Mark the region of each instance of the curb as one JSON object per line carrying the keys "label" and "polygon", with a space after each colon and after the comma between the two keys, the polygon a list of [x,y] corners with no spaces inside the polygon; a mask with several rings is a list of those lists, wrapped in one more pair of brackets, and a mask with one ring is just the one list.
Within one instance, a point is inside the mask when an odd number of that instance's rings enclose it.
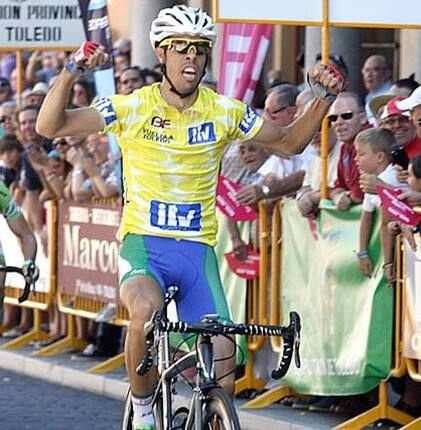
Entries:
{"label": "curb", "polygon": [[[129,386],[128,382],[121,381],[117,379],[76,369],[60,364],[49,362],[40,358],[29,357],[20,353],[12,352],[9,350],[0,350],[0,367],[13,372],[52,383],[72,388],[86,391],[118,400],[124,401]],[[282,420],[275,416],[267,417],[267,411],[259,410],[250,411],[239,409],[240,403],[236,401],[237,410],[240,420],[243,424],[242,430],[255,430],[261,428],[268,430],[310,430],[315,427],[303,426],[295,423]],[[181,393],[180,397],[188,398]]]}

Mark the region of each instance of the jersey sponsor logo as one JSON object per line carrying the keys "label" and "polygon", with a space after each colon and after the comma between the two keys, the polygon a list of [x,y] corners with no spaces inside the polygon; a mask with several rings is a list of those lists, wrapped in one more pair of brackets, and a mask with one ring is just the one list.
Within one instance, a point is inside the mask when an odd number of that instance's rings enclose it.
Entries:
{"label": "jersey sponsor logo", "polygon": [[246,134],[251,130],[257,119],[257,115],[255,111],[251,108],[247,106],[245,115],[240,123],[239,127],[241,131],[245,134]]}
{"label": "jersey sponsor logo", "polygon": [[151,125],[158,128],[164,128],[162,129],[169,128],[171,124],[171,121],[168,119],[164,119],[158,116],[154,116],[151,120]]}
{"label": "jersey sponsor logo", "polygon": [[113,107],[110,99],[108,98],[103,98],[94,103],[94,105],[100,112],[103,116],[105,120],[107,126],[116,120],[117,120],[117,117]]}
{"label": "jersey sponsor logo", "polygon": [[192,231],[200,231],[201,227],[201,222],[202,212],[200,203],[187,204],[171,203],[152,200],[150,207],[150,219],[151,225],[159,228],[165,230]]}
{"label": "jersey sponsor logo", "polygon": [[197,126],[188,128],[188,140],[189,144],[198,144],[211,143],[216,142],[215,127],[214,122],[207,122]]}
{"label": "jersey sponsor logo", "polygon": [[157,132],[157,131],[146,128],[142,128],[143,135],[143,139],[154,142],[168,144],[172,142],[173,142],[174,138],[172,135],[168,135],[164,133]]}

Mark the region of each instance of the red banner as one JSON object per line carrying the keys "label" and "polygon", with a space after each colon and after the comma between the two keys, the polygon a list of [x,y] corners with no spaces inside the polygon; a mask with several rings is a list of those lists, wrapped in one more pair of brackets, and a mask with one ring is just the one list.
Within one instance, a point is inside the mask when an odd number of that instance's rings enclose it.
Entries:
{"label": "red banner", "polygon": [[253,98],[257,83],[259,79],[272,34],[272,26],[259,24],[223,24],[223,35],[221,55],[220,75],[218,81],[218,91],[219,93],[231,96],[250,104]]}
{"label": "red banner", "polygon": [[254,221],[257,217],[257,213],[251,206],[243,205],[236,199],[236,194],[242,187],[242,186],[231,181],[223,176],[220,176],[218,181],[217,190],[216,205],[228,218],[237,221]]}
{"label": "red banner", "polygon": [[420,223],[421,219],[420,217],[409,204],[404,201],[399,199],[398,196],[402,193],[402,189],[395,189],[395,190],[382,187],[378,186],[377,189],[378,194],[381,200],[383,205],[391,216],[401,222],[408,225],[416,226]]}
{"label": "red banner", "polygon": [[247,251],[247,258],[244,260],[239,260],[235,257],[234,252],[225,253],[225,257],[228,263],[228,265],[231,271],[241,278],[246,279],[254,279],[258,277],[259,273],[260,258],[257,252],[250,246],[248,246]]}

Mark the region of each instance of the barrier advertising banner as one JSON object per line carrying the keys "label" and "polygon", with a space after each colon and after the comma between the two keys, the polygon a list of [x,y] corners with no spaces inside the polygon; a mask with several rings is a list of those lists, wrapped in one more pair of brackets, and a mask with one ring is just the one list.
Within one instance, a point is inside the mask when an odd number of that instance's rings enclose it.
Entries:
{"label": "barrier advertising banner", "polygon": [[403,307],[404,311],[403,346],[403,356],[409,358],[421,360],[421,274],[421,240],[418,234],[415,236],[417,247],[417,252],[412,251],[405,240],[406,274],[404,274],[405,280],[404,284],[406,300]]}
{"label": "barrier advertising banner", "polygon": [[79,46],[85,39],[78,0],[1,0],[0,5],[0,48],[15,49],[25,49],[70,48]]}
{"label": "barrier advertising banner", "polygon": [[291,310],[297,311],[302,318],[301,369],[291,367],[285,379],[288,386],[301,393],[325,395],[350,395],[367,392],[390,374],[391,362],[393,317],[393,289],[389,288],[383,274],[379,232],[380,221],[376,219],[368,250],[375,269],[371,278],[363,277],[358,268],[356,253],[358,249],[360,206],[356,206],[345,212],[337,212],[330,201],[323,202],[316,228],[310,226],[309,221],[301,216],[294,200],[286,203],[282,212],[283,243],[282,264],[283,268],[281,286],[282,306],[285,319]]}
{"label": "barrier advertising banner", "polygon": [[73,202],[61,201],[58,208],[58,221],[57,244],[59,242],[57,268],[58,290],[63,293],[105,302],[116,302],[118,294],[118,256],[120,244],[116,238],[116,233],[121,217],[121,208],[94,204],[82,204]]}

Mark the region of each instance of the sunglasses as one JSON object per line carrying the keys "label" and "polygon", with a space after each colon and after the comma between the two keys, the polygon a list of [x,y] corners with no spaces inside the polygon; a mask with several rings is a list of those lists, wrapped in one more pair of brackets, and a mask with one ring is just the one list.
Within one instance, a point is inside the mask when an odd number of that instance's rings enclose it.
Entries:
{"label": "sunglasses", "polygon": [[354,112],[347,112],[337,115],[333,114],[328,116],[327,118],[329,122],[329,124],[335,123],[338,119],[339,117],[344,120],[349,120],[353,118],[354,114]]}
{"label": "sunglasses", "polygon": [[205,55],[209,54],[212,47],[212,41],[205,39],[193,39],[173,38],[169,38],[162,41],[159,45],[161,47],[168,47],[178,53],[182,54],[186,54],[192,51],[197,55]]}
{"label": "sunglasses", "polygon": [[12,120],[12,117],[10,116],[0,116],[0,124],[4,123],[4,122]]}
{"label": "sunglasses", "polygon": [[64,146],[68,144],[66,140],[64,139],[60,139],[58,140],[53,142],[53,146],[55,147],[60,146]]}

